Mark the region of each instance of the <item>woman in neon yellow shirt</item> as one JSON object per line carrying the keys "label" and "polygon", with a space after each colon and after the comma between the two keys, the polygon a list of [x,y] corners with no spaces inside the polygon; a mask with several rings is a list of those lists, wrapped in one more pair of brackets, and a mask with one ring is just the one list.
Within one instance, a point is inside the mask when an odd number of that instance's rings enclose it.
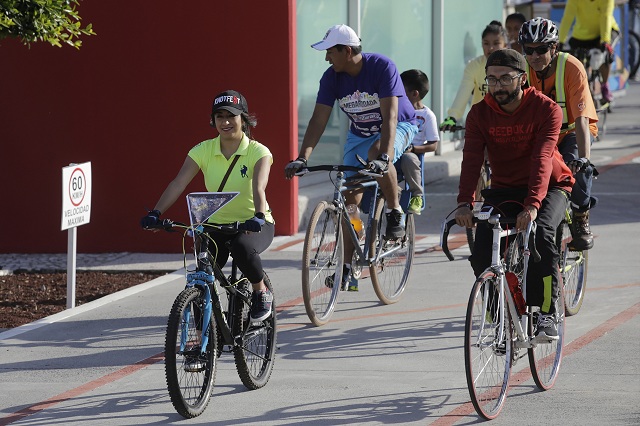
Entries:
{"label": "woman in neon yellow shirt", "polygon": [[482,41],[483,55],[479,56],[467,63],[460,86],[452,105],[447,112],[448,116],[440,126],[440,130],[446,131],[455,126],[457,122],[462,118],[470,98],[472,97],[472,106],[482,100],[487,92],[487,87],[485,81],[486,74],[485,67],[487,58],[493,51],[505,48],[508,40],[506,31],[499,21],[492,21],[484,30],[482,34]]}
{"label": "woman in neon yellow shirt", "polygon": [[[212,231],[210,235],[216,244],[210,247],[219,266],[224,267],[230,253],[245,277],[252,283],[253,293],[251,316],[252,321],[262,321],[270,316],[273,296],[264,283],[264,274],[259,254],[268,248],[274,238],[274,221],[266,199],[265,191],[273,158],[267,147],[249,138],[250,130],[257,122],[249,113],[245,98],[238,92],[231,90],[220,93],[214,98],[210,124],[216,128],[219,134],[216,138],[203,141],[190,150],[181,169],[175,179],[169,183],[153,210],[141,220],[142,228],[149,228],[157,223],[161,214],[173,204],[201,169],[204,175],[206,189],[211,192],[230,191],[240,193],[233,200],[216,212],[207,220],[212,223],[225,224],[241,221],[244,232],[232,235]],[[229,169],[228,179],[221,185]]]}
{"label": "woman in neon yellow shirt", "polygon": [[619,33],[619,27],[613,16],[614,0],[567,0],[563,16],[559,28],[559,41],[565,42],[574,20],[572,35],[568,42],[571,49],[582,48],[588,49],[599,48],[606,54],[606,62],[599,68],[604,82],[601,87],[602,97],[602,104],[613,101],[613,97],[608,84],[608,80],[611,64],[614,59],[613,50],[611,45],[612,31]]}

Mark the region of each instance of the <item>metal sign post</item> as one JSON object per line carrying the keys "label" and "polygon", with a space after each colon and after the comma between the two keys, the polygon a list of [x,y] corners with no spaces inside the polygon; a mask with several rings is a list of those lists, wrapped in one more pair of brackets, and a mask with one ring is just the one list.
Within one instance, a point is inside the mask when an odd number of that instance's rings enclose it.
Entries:
{"label": "metal sign post", "polygon": [[63,192],[62,211],[62,219],[61,230],[68,230],[68,245],[67,249],[68,253],[67,266],[67,309],[73,308],[75,304],[76,274],[77,226],[83,225],[89,223],[90,219],[91,205],[91,162],[79,164],[72,164],[62,169],[62,188]]}

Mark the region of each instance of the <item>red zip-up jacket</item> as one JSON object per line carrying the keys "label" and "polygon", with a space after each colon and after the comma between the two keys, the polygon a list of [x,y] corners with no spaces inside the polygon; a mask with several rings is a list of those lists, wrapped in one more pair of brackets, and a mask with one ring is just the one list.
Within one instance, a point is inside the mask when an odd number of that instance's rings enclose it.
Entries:
{"label": "red zip-up jacket", "polygon": [[491,95],[487,94],[483,100],[472,107],[467,118],[459,188],[458,203],[473,203],[474,194],[484,160],[484,153],[486,147],[491,168],[491,188],[528,188],[528,194],[524,202],[525,206],[531,205],[539,209],[549,187],[557,187],[570,192],[575,181],[570,170],[565,164],[557,148],[557,143],[563,116],[560,106],[540,92],[532,88],[524,89],[522,101],[517,110],[510,114],[503,111]]}

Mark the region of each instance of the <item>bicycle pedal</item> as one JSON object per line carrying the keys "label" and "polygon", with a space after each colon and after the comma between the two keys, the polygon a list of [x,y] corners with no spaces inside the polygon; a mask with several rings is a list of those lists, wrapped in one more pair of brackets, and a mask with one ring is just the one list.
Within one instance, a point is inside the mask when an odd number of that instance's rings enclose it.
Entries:
{"label": "bicycle pedal", "polygon": [[185,362],[183,367],[184,371],[188,372],[193,373],[201,372],[205,370],[206,364],[205,362],[199,359],[190,359]]}

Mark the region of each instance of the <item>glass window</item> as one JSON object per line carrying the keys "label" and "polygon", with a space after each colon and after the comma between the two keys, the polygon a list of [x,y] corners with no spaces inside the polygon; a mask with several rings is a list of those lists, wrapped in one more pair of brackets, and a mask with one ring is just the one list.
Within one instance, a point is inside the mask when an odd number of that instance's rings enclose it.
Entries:
{"label": "glass window", "polygon": [[[431,34],[432,28],[432,1],[416,0],[396,0],[392,2],[387,0],[361,0],[361,37],[363,41],[363,51],[383,54],[394,61],[400,73],[408,69],[420,69],[431,79],[432,38]],[[430,107],[430,94],[422,101]]]}
{"label": "glass window", "polygon": [[484,29],[492,20],[502,21],[503,0],[486,0],[471,5],[467,0],[447,0],[444,5],[444,69],[442,74],[446,77],[443,82],[444,115],[450,107],[455,97],[461,81],[466,63],[483,54],[481,37]]}

